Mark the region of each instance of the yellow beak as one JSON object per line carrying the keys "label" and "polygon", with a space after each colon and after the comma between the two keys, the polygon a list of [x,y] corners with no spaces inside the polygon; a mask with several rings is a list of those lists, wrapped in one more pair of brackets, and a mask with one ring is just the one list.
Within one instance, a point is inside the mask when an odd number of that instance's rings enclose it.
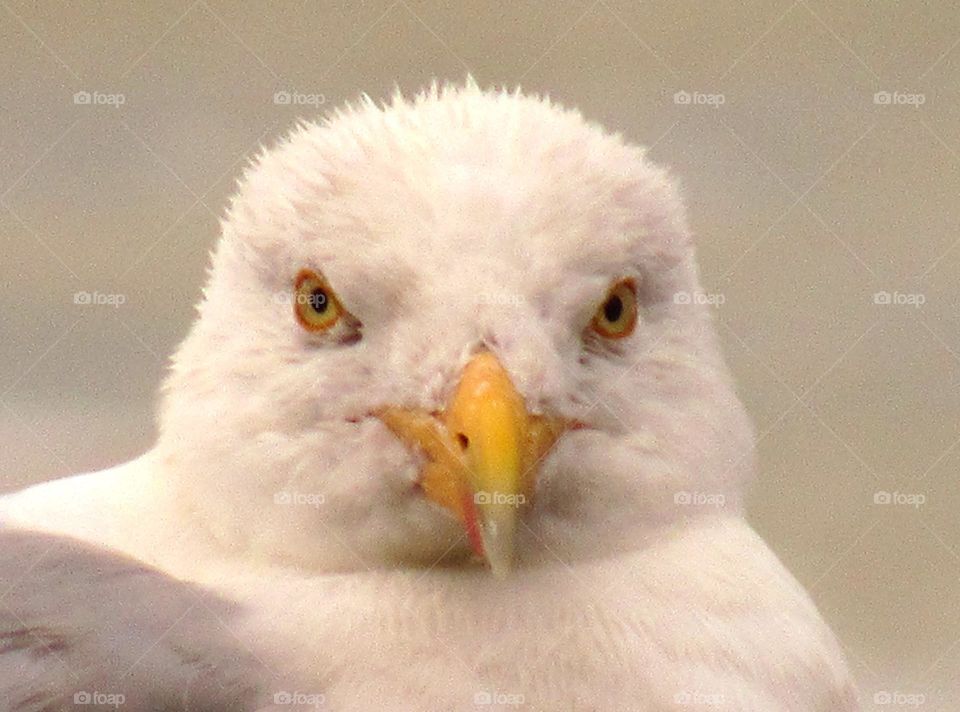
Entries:
{"label": "yellow beak", "polygon": [[520,509],[533,501],[536,465],[569,425],[564,419],[530,414],[504,368],[493,354],[485,351],[473,357],[464,369],[447,409],[440,414],[390,407],[380,410],[379,417],[402,440],[425,454],[428,459],[420,474],[420,484],[427,497],[453,511],[463,522],[475,552],[485,557],[496,575],[505,575],[513,564],[515,536]]}

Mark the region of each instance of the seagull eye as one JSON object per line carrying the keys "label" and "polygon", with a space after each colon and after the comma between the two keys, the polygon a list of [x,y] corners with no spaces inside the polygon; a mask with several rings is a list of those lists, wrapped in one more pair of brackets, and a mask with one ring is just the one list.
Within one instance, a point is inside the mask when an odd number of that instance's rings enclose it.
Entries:
{"label": "seagull eye", "polygon": [[592,329],[606,338],[617,339],[625,337],[631,334],[635,326],[637,318],[637,306],[636,287],[633,279],[625,278],[615,283],[608,292],[604,300],[597,310],[591,323]]}
{"label": "seagull eye", "polygon": [[312,270],[304,269],[297,274],[294,284],[294,307],[296,318],[304,329],[314,332],[322,332],[334,326],[344,314],[344,310],[330,287],[322,277]]}

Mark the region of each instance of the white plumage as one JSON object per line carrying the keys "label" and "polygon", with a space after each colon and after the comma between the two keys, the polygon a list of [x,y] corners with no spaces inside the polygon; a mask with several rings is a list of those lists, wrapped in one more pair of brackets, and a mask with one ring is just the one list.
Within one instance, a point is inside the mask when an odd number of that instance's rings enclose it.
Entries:
{"label": "white plumage", "polygon": [[[379,107],[366,100],[318,124],[304,124],[253,163],[231,203],[195,325],[176,355],[163,393],[158,444],[149,454],[114,469],[40,485],[0,500],[3,573],[13,586],[0,607],[0,690],[10,709],[61,709],[79,693],[124,694],[126,709],[172,709],[487,710],[727,710],[739,712],[841,712],[858,708],[838,645],[808,598],[742,518],[741,493],[752,468],[752,433],[718,349],[707,305],[685,296],[700,290],[693,247],[672,182],[638,150],[544,99],[481,91],[470,82]],[[482,457],[487,446],[465,425],[455,434],[456,391],[482,353],[519,401],[520,445],[538,418],[566,424],[514,474],[536,473],[536,483],[518,484]],[[436,458],[384,418],[385,407],[436,422],[440,437],[462,436],[464,466],[435,473],[441,485],[487,497],[481,480],[522,503],[514,511],[455,499],[443,506],[424,471]],[[327,296],[353,318],[314,331],[297,322],[295,279],[305,269],[329,286]],[[637,300],[637,323],[621,339],[598,333],[596,321],[614,284],[627,284]],[[496,435],[489,452],[515,451]],[[471,547],[503,574],[493,576]],[[618,300],[605,316],[630,308]]]}

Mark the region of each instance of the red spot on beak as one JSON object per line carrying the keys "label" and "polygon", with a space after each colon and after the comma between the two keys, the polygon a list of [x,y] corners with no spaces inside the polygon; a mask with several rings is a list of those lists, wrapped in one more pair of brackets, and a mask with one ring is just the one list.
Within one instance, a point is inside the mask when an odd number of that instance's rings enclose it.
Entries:
{"label": "red spot on beak", "polygon": [[478,512],[474,500],[472,493],[467,492],[462,496],[462,509],[467,536],[473,551],[480,557],[484,557],[484,550],[480,527]]}

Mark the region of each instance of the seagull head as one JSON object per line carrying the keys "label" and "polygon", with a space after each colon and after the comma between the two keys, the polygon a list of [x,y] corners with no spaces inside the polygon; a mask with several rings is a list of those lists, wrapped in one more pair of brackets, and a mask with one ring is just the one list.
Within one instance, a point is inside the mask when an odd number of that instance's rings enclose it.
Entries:
{"label": "seagull head", "polygon": [[469,80],[465,86],[432,88],[409,100],[397,96],[384,106],[364,99],[318,123],[303,123],[278,145],[261,153],[246,171],[225,217],[196,323],[175,357],[164,391],[159,444],[161,476],[203,529],[226,548],[261,559],[319,570],[488,565],[496,575],[549,560],[572,561],[630,550],[667,523],[735,511],[752,456],[752,433],[718,349],[711,316],[700,289],[692,243],[672,180],[637,148],[543,98],[480,89]]}

